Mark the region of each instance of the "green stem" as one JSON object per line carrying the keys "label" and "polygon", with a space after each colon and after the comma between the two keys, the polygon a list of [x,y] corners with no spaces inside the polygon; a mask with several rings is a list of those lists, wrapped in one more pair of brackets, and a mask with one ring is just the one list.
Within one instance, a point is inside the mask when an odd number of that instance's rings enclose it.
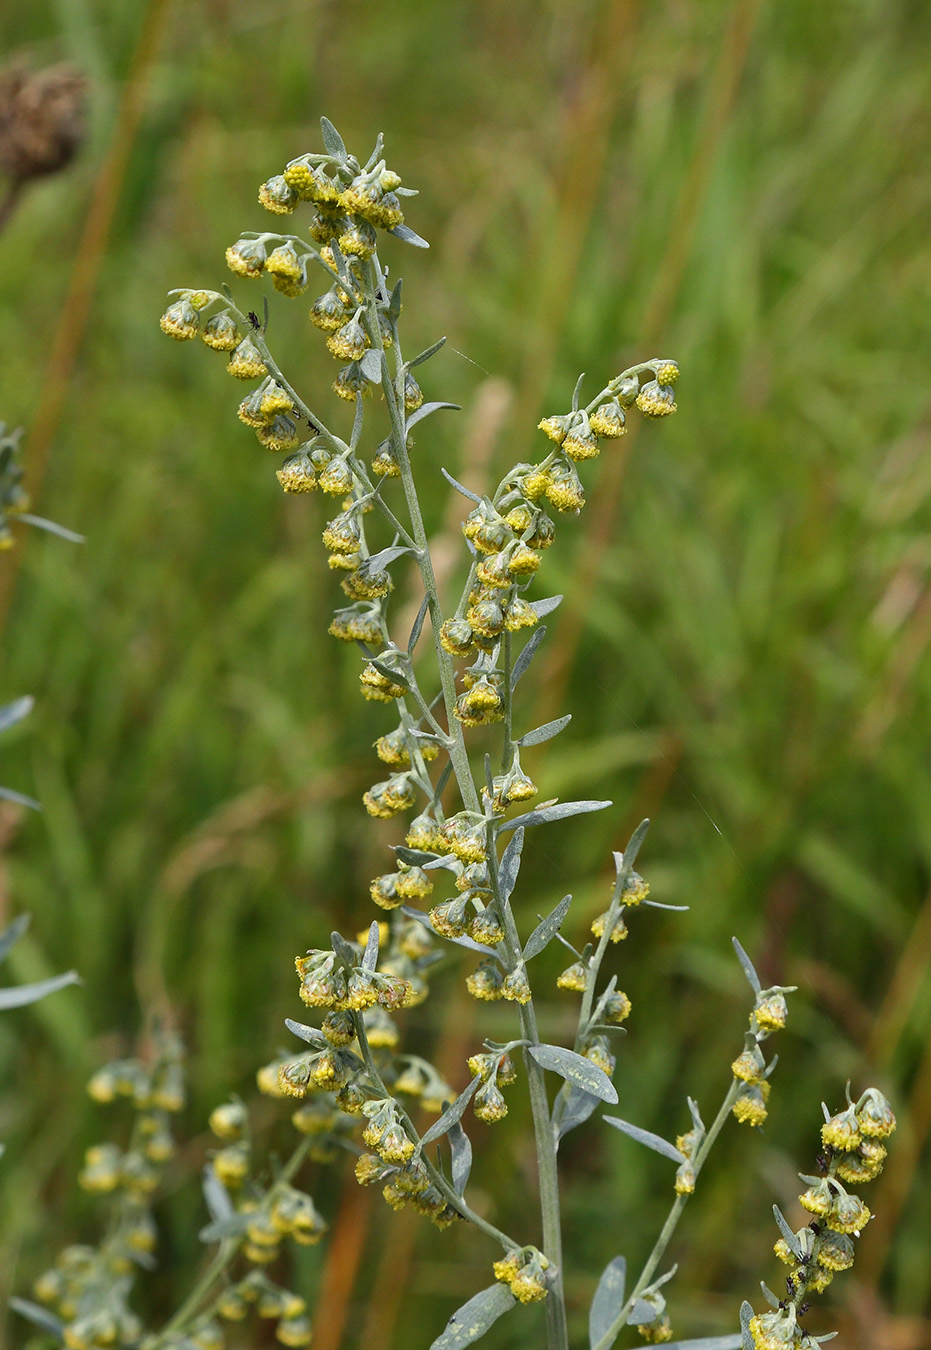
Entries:
{"label": "green stem", "polygon": [[176,1332],[182,1329],[197,1312],[216,1281],[228,1268],[238,1251],[241,1242],[237,1237],[223,1240],[206,1270],[175,1314],[156,1336],[149,1343],[149,1350],[155,1350]]}
{"label": "green stem", "polygon": [[[609,1350],[626,1321],[635,1302],[650,1283],[675,1231],[689,1196],[678,1195],[672,1205],[669,1213],[652,1251],[638,1279],[619,1314],[591,1350]],[[741,1083],[734,1079],[711,1126],[708,1130],[692,1161],[696,1179],[742,1088]]]}

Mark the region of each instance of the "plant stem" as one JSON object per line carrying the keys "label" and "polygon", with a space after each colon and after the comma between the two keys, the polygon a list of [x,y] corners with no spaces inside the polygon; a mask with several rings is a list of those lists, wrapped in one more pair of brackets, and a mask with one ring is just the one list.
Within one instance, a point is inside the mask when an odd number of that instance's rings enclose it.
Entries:
{"label": "plant stem", "polygon": [[[609,1350],[626,1321],[630,1311],[637,1299],[650,1283],[675,1231],[689,1196],[677,1195],[651,1253],[621,1312],[591,1350]],[[714,1121],[708,1130],[692,1161],[696,1179],[738,1096],[741,1085],[739,1081],[733,1080]]]}

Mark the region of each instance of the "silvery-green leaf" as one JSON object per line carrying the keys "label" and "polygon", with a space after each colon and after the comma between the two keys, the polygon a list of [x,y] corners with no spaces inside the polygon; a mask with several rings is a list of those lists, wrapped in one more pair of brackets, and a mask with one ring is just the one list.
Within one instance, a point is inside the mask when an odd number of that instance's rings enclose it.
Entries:
{"label": "silvery-green leaf", "polygon": [[250,1219],[249,1214],[235,1213],[227,1217],[216,1220],[202,1227],[197,1234],[201,1243],[210,1244],[221,1241],[227,1238],[239,1236],[244,1233]]}
{"label": "silvery-green leaf", "polygon": [[599,1105],[599,1098],[567,1082],[563,1086],[555,1099],[553,1111],[554,1129],[557,1144],[568,1132],[585,1122]]}
{"label": "silvery-green leaf", "polygon": [[477,1077],[472,1079],[465,1089],[453,1103],[443,1111],[441,1115],[421,1137],[420,1142],[421,1147],[443,1136],[449,1130],[451,1126],[459,1121],[471,1099],[481,1084],[481,1079]]}
{"label": "silvery-green leaf", "polygon": [[429,608],[429,597],[425,596],[418,611],[418,613],[414,621],[408,641],[407,648],[408,655],[411,655],[415,649],[420,637],[427,612]]}
{"label": "silvery-green leaf", "polygon": [[451,1177],[453,1187],[457,1194],[463,1196],[468,1181],[472,1164],[472,1148],[471,1143],[460,1122],[456,1121],[448,1130],[448,1139],[451,1150]]}
{"label": "silvery-green leaf", "polygon": [[687,1097],[687,1101],[694,1129],[704,1134],[705,1130],[704,1122],[701,1117],[698,1105],[691,1097]]}
{"label": "silvery-green leaf", "polygon": [[558,595],[529,602],[531,607],[538,618],[542,618],[555,610],[561,603],[563,599],[563,595]]}
{"label": "silvery-green leaf", "polygon": [[589,1312],[589,1337],[592,1350],[606,1334],[623,1307],[626,1281],[626,1259],[622,1256],[617,1256],[609,1263],[601,1275]]}
{"label": "silvery-green leaf", "polygon": [[228,1192],[211,1164],[203,1168],[202,1183],[202,1188],[206,1205],[212,1220],[217,1221],[227,1219],[236,1213]]}
{"label": "silvery-green leaf", "polygon": [[405,845],[396,845],[393,850],[398,860],[409,866],[423,866],[435,859],[436,855],[421,850],[413,849]]}
{"label": "silvery-green leaf", "polygon": [[427,249],[430,247],[429,243],[403,223],[390,228],[387,232],[416,247]]}
{"label": "silvery-green leaf", "polygon": [[773,1204],[773,1212],[776,1223],[786,1243],[796,1260],[801,1260],[803,1253],[798,1239],[777,1205]]}
{"label": "silvery-green leaf", "polygon": [[638,1298],[633,1304],[628,1314],[627,1325],[648,1325],[654,1321],[658,1314],[657,1309],[651,1303]]}
{"label": "silvery-green leaf", "polygon": [[459,1350],[477,1340],[505,1313],[516,1305],[516,1300],[506,1285],[497,1281],[493,1285],[480,1292],[459,1308],[451,1317],[444,1332],[432,1343],[430,1350]]}
{"label": "silvery-green leaf", "polygon": [[331,948],[339,960],[348,968],[356,965],[358,960],[356,948],[344,939],[335,929],[331,934]]}
{"label": "silvery-green leaf", "polygon": [[555,1072],[569,1082],[603,1101],[613,1104],[618,1102],[617,1090],[605,1072],[583,1056],[566,1048],[548,1044],[526,1046],[526,1051],[543,1069]]}
{"label": "silvery-green leaf", "polygon": [[76,971],[71,971],[57,976],[23,985],[0,989],[0,1011],[16,1008],[29,1005],[65,987],[81,982]]}
{"label": "silvery-green leaf", "polygon": [[571,406],[571,411],[578,412],[579,399],[582,386],[585,376],[583,371],[578,378],[574,390]]}
{"label": "silvery-green leaf", "polygon": [[741,1305],[739,1312],[739,1317],[741,1329],[741,1344],[742,1350],[755,1350],[755,1344],[753,1336],[749,1329],[749,1324],[754,1315],[754,1311],[750,1303],[745,1300]]}
{"label": "silvery-green leaf", "polygon": [[329,1044],[319,1029],[298,1022],[293,1019],[285,1018],[285,1024],[292,1033],[316,1048],[324,1050]]}
{"label": "silvery-green leaf", "polygon": [[650,823],[649,819],[644,819],[638,826],[633,833],[623,854],[615,853],[614,855],[618,879],[626,882],[634,867],[643,842],[649,829]]}
{"label": "silvery-green leaf", "polygon": [[446,409],[451,410],[461,410],[461,405],[443,401],[425,402],[406,419],[406,431],[410,432],[418,423],[437,411]]}
{"label": "silvery-green leaf", "polygon": [[567,894],[535,928],[528,939],[523,951],[524,960],[529,960],[544,950],[561,926],[565,918],[572,900],[572,896]]}
{"label": "silvery-green leaf", "polygon": [[448,471],[441,467],[440,472],[444,477],[458,492],[469,500],[476,504],[481,504],[482,498],[469,490],[455,479]]}
{"label": "silvery-green leaf", "polygon": [[414,550],[404,545],[391,545],[368,557],[367,566],[372,569],[382,570],[403,556],[412,554]]}
{"label": "silvery-green leaf", "polygon": [[31,711],[34,705],[34,697],[27,695],[18,698],[0,707],[0,732],[4,731],[27,716]]}
{"label": "silvery-green leaf", "polygon": [[21,914],[0,934],[0,962],[4,959],[14,944],[23,934],[29,926],[31,919],[30,914]]}
{"label": "silvery-green leaf", "polygon": [[516,744],[525,747],[535,746],[551,739],[560,733],[568,725],[572,718],[571,713],[542,725],[526,733],[517,739]]}
{"label": "silvery-green leaf", "polygon": [[732,937],[732,941],[735,951],[753,992],[757,997],[761,992],[762,986],[752,962],[744,949],[736,937]]}
{"label": "silvery-green leaf", "polygon": [[380,351],[373,349],[369,349],[363,354],[358,363],[361,371],[366,380],[372,384],[380,384],[382,380],[382,359]]}
{"label": "silvery-green leaf", "polygon": [[768,1287],[764,1281],[760,1281],[760,1286],[764,1296],[774,1311],[779,1309],[780,1303],[779,1297]]}
{"label": "silvery-green leaf", "polygon": [[443,347],[447,339],[442,337],[407,363],[409,368],[413,368],[425,362]]}
{"label": "silvery-green leaf", "polygon": [[[664,1350],[741,1350],[742,1344],[742,1337],[739,1333],[714,1337],[707,1337],[677,1341],[666,1343]],[[635,1348],[637,1350],[654,1350],[653,1344]]]}
{"label": "silvery-green leaf", "polygon": [[63,1321],[45,1308],[39,1305],[17,1297],[10,1297],[9,1302],[9,1307],[43,1330],[62,1342],[64,1326]]}
{"label": "silvery-green leaf", "polygon": [[0,786],[0,798],[7,800],[19,805],[38,811],[42,809],[40,803],[34,799],[12,789]]}
{"label": "silvery-green leaf", "polygon": [[604,1120],[636,1141],[679,1164],[686,1162],[686,1156],[672,1144],[663,1138],[651,1132],[642,1129],[618,1117],[603,1116]]}
{"label": "silvery-green leaf", "polygon": [[73,543],[85,543],[85,537],[76,533],[50,520],[27,513],[20,513],[18,519]]}
{"label": "silvery-green leaf", "polygon": [[345,145],[340,135],[333,124],[325,117],[321,117],[321,130],[323,142],[327,154],[344,163],[348,157]]}
{"label": "silvery-green leaf", "polygon": [[374,971],[377,963],[379,950],[379,927],[377,921],[372,921],[362,959],[362,968],[368,972]]}
{"label": "silvery-green leaf", "polygon": [[506,902],[513,892],[519,872],[523,845],[525,836],[523,829],[518,829],[514,833],[503,853],[499,867],[499,885],[502,897]]}
{"label": "silvery-green leaf", "polygon": [[526,672],[531,662],[546,634],[545,625],[535,629],[515,661],[511,671],[510,688],[513,693],[519,681]]}
{"label": "silvery-green leaf", "polygon": [[396,322],[401,312],[401,301],[402,279],[399,279],[392,290],[389,302],[388,311],[388,317],[392,322]]}
{"label": "silvery-green leaf", "polygon": [[604,809],[612,805],[612,801],[584,800],[574,802],[558,803],[538,809],[504,822],[499,827],[498,832],[501,833],[522,826],[527,828],[538,825]]}

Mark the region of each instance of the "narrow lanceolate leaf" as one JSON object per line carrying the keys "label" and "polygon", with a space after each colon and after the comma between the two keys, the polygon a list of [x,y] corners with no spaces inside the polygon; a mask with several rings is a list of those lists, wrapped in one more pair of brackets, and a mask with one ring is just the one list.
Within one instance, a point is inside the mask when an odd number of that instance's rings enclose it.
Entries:
{"label": "narrow lanceolate leaf", "polygon": [[641,848],[650,826],[650,820],[647,818],[640,822],[630,838],[627,848],[623,854],[615,854],[614,856],[619,880],[622,876],[626,880],[634,867]]}
{"label": "narrow lanceolate leaf", "polygon": [[499,868],[499,883],[501,894],[505,901],[509,899],[514,890],[519,872],[523,845],[525,835],[523,829],[516,829],[503,854]]}
{"label": "narrow lanceolate leaf", "polygon": [[797,1237],[778,1207],[774,1203],[773,1212],[776,1223],[786,1243],[796,1260],[801,1260],[803,1255],[801,1246]]}
{"label": "narrow lanceolate leaf", "polygon": [[432,1343],[430,1350],[458,1350],[476,1341],[505,1313],[516,1305],[516,1300],[505,1284],[496,1281],[493,1285],[480,1292],[457,1310],[450,1319],[444,1332]]}
{"label": "narrow lanceolate leaf", "polygon": [[363,354],[359,362],[360,370],[367,381],[372,384],[380,384],[382,380],[382,364],[380,352],[374,349],[370,349]]}
{"label": "narrow lanceolate leaf", "polygon": [[0,962],[4,959],[17,940],[21,937],[28,927],[30,922],[30,914],[21,914],[0,935]]}
{"label": "narrow lanceolate leaf", "polygon": [[589,1339],[592,1350],[605,1335],[623,1308],[626,1280],[626,1259],[620,1255],[611,1261],[601,1275],[589,1312]]}
{"label": "narrow lanceolate leaf", "polygon": [[463,1196],[468,1181],[472,1164],[472,1148],[471,1143],[460,1122],[454,1122],[448,1131],[448,1139],[451,1150],[451,1177],[453,1187],[457,1194]]}
{"label": "narrow lanceolate leaf", "polygon": [[545,617],[550,613],[554,611],[561,603],[563,599],[562,595],[552,596],[529,602],[531,607],[539,619]]}
{"label": "narrow lanceolate leaf", "polygon": [[618,1094],[613,1084],[604,1071],[583,1056],[563,1047],[544,1044],[527,1046],[527,1051],[541,1067],[556,1073],[575,1086],[609,1104],[617,1104]]}
{"label": "narrow lanceolate leaf", "polygon": [[450,1127],[459,1121],[471,1099],[481,1084],[481,1078],[474,1078],[456,1100],[441,1115],[434,1123],[421,1137],[420,1143],[421,1147],[441,1137],[449,1131]]}
{"label": "narrow lanceolate leaf", "polygon": [[447,340],[444,336],[413,358],[408,364],[409,368],[413,368],[425,362],[442,348]]}
{"label": "narrow lanceolate leaf", "polygon": [[687,1161],[685,1155],[671,1143],[659,1136],[634,1125],[618,1117],[604,1116],[604,1120],[636,1141],[679,1164]]}
{"label": "narrow lanceolate leaf", "polygon": [[460,410],[461,405],[443,401],[434,401],[423,404],[406,419],[406,431],[410,432],[417,424],[437,411],[446,409],[453,410]]}
{"label": "narrow lanceolate leaf", "polygon": [[367,559],[367,566],[372,569],[383,569],[404,555],[409,555],[414,552],[410,547],[402,545],[392,545],[381,550]]}
{"label": "narrow lanceolate leaf", "polygon": [[401,671],[392,666],[387,665],[375,658],[371,658],[370,663],[377,671],[393,683],[400,685],[405,688],[410,688],[410,682],[407,676]]}
{"label": "narrow lanceolate leaf", "polygon": [[604,809],[612,805],[611,801],[584,800],[575,802],[558,803],[538,809],[504,822],[498,828],[499,833],[521,827],[529,828],[538,825]]}
{"label": "narrow lanceolate leaf", "polygon": [[331,947],[337,958],[349,969],[357,964],[357,953],[355,948],[348,942],[335,930],[331,932]]}
{"label": "narrow lanceolate leaf", "polygon": [[43,1307],[29,1301],[16,1297],[10,1297],[8,1307],[56,1338],[60,1343],[63,1339],[64,1324],[61,1319]]}
{"label": "narrow lanceolate leaf", "polygon": [[0,1011],[29,1005],[65,987],[81,982],[76,971],[71,971],[48,979],[14,987],[0,989]]}
{"label": "narrow lanceolate leaf", "polygon": [[80,535],[53,521],[27,513],[20,513],[18,519],[73,543],[85,543],[85,537]]}
{"label": "narrow lanceolate leaf", "polygon": [[401,303],[402,279],[399,279],[392,290],[389,301],[388,312],[388,317],[392,322],[396,322],[401,312]]}
{"label": "narrow lanceolate leaf", "polygon": [[750,1303],[746,1300],[740,1305],[739,1316],[741,1331],[741,1350],[755,1350],[754,1339],[749,1328],[749,1324],[754,1315],[754,1311]]}
{"label": "narrow lanceolate leaf", "polygon": [[413,653],[419,640],[423,627],[426,615],[429,608],[429,597],[425,596],[418,611],[411,630],[407,645],[407,651],[409,656]]}
{"label": "narrow lanceolate leaf", "polygon": [[[666,1343],[664,1350],[741,1350],[742,1337],[739,1333],[714,1337],[707,1337],[670,1342]],[[653,1346],[647,1345],[635,1348],[637,1350],[653,1350]]]}
{"label": "narrow lanceolate leaf", "polygon": [[207,1244],[211,1244],[243,1234],[250,1220],[249,1214],[235,1213],[225,1218],[215,1220],[201,1228],[198,1233],[198,1237],[201,1242]]}
{"label": "narrow lanceolate leaf", "polygon": [[14,803],[37,811],[42,809],[40,803],[34,799],[12,789],[0,786],[0,798],[10,801]]}
{"label": "narrow lanceolate leaf", "polygon": [[441,467],[440,472],[449,483],[462,495],[476,504],[481,504],[482,498],[474,493],[456,480],[446,469]]}
{"label": "narrow lanceolate leaf", "polygon": [[436,855],[425,851],[410,848],[404,845],[396,845],[393,850],[398,860],[410,866],[422,866],[426,863],[433,861]]}
{"label": "narrow lanceolate leaf", "polygon": [[510,688],[513,693],[519,681],[526,672],[546,634],[545,625],[535,629],[514,663],[511,673],[510,682]]}
{"label": "narrow lanceolate leaf", "polygon": [[317,1028],[300,1023],[287,1017],[285,1024],[290,1031],[304,1041],[319,1049],[326,1048],[329,1044],[324,1036]]}
{"label": "narrow lanceolate leaf", "polygon": [[599,1104],[599,1098],[567,1082],[563,1086],[555,1099],[553,1112],[555,1140],[557,1145],[566,1134],[589,1119]]}
{"label": "narrow lanceolate leaf", "polygon": [[345,145],[340,135],[331,121],[325,117],[321,117],[321,130],[324,147],[327,153],[344,163],[347,158],[347,153]]}
{"label": "narrow lanceolate leaf", "polygon": [[28,715],[34,706],[34,700],[32,696],[23,696],[0,707],[0,732],[2,732]]}
{"label": "narrow lanceolate leaf", "polygon": [[228,1192],[216,1173],[212,1165],[208,1165],[203,1168],[202,1188],[206,1205],[212,1220],[216,1221],[228,1219],[236,1213]]}
{"label": "narrow lanceolate leaf", "polygon": [[430,247],[429,243],[407,226],[403,224],[399,224],[389,229],[387,232],[416,247],[427,249]]}
{"label": "narrow lanceolate leaf", "polygon": [[377,921],[373,921],[370,928],[362,960],[362,968],[369,972],[375,971],[379,949],[379,927]]}
{"label": "narrow lanceolate leaf", "polygon": [[732,942],[739,961],[754,994],[758,996],[761,992],[761,983],[753,965],[748,955],[736,937],[732,937]]}
{"label": "narrow lanceolate leaf", "polygon": [[525,733],[515,742],[522,747],[534,746],[545,742],[555,737],[568,725],[572,718],[571,713],[542,725]]}
{"label": "narrow lanceolate leaf", "polygon": [[557,905],[535,928],[528,939],[523,951],[524,960],[529,960],[544,950],[560,928],[565,918],[572,900],[572,896],[567,894]]}

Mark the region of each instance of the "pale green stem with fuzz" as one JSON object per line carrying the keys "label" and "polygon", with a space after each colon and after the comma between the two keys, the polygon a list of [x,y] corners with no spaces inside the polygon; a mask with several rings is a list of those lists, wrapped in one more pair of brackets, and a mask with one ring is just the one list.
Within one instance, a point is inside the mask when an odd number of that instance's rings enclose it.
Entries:
{"label": "pale green stem with fuzz", "polygon": [[[526,1052],[523,1057],[528,1081],[538,1165],[543,1251],[554,1270],[544,1304],[547,1318],[548,1350],[569,1350],[563,1276],[559,1185],[555,1142],[543,1068]],[[509,902],[501,894],[494,829],[490,823],[488,853],[490,878],[505,932],[504,944],[511,969],[518,965],[522,951],[519,935]],[[540,1045],[534,1009],[531,1001],[519,1006],[522,1035],[528,1045]]]}
{"label": "pale green stem with fuzz", "polygon": [[[687,1195],[677,1195],[651,1253],[622,1310],[591,1350],[609,1350],[623,1327],[634,1304],[651,1282],[670,1242],[689,1198]],[[741,1083],[734,1079],[714,1120],[692,1160],[696,1179],[716,1139],[732,1110],[741,1089]]]}

